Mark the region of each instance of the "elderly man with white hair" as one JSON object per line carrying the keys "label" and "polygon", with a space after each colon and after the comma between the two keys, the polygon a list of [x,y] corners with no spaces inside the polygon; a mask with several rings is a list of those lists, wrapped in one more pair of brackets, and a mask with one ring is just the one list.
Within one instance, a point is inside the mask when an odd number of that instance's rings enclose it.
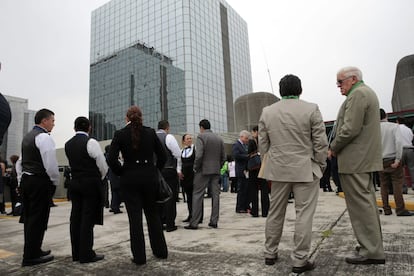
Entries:
{"label": "elderly man with white hair", "polygon": [[242,130],[239,135],[239,139],[233,144],[232,149],[232,154],[235,161],[235,168],[237,180],[237,192],[236,213],[247,213],[249,208],[248,195],[248,177],[247,164],[249,159],[248,148],[248,144],[250,137],[250,132],[246,130]]}
{"label": "elderly man with white hair", "polygon": [[373,172],[383,171],[381,136],[379,106],[379,101],[374,91],[363,82],[361,71],[355,67],[346,67],[338,71],[336,83],[341,92],[346,98],[337,115],[337,123],[336,136],[330,146],[333,154],[337,156],[339,175],[344,193],[348,212],[356,238],[359,244],[356,248],[356,255],[345,259],[348,264],[385,264],[385,259],[380,221],[376,202],[375,189],[372,184]]}

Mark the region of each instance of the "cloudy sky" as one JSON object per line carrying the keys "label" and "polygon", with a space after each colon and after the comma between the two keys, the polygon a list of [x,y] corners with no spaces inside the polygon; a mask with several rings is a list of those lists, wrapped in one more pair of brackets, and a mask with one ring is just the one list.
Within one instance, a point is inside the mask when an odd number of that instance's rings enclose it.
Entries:
{"label": "cloudy sky", "polygon": [[[414,0],[350,0],[346,1],[330,0],[292,0],[288,1],[274,0],[227,0],[229,4],[247,21],[249,33],[253,84],[254,91],[271,91],[270,79],[272,80],[274,93],[278,95],[278,81],[287,73],[297,74],[302,80],[303,92],[302,98],[319,104],[324,120],[334,120],[338,109],[343,99],[335,85],[337,69],[350,65],[358,66],[363,72],[365,82],[377,92],[381,106],[391,112],[391,99],[397,62],[404,56],[414,54]],[[0,60],[2,67],[0,74],[0,90],[3,94],[29,99],[29,109],[35,110],[46,107],[56,112],[56,126],[52,133],[58,147],[62,147],[65,141],[73,135],[72,127],[74,118],[81,115],[88,116],[90,30],[90,12],[109,0],[0,0]]]}

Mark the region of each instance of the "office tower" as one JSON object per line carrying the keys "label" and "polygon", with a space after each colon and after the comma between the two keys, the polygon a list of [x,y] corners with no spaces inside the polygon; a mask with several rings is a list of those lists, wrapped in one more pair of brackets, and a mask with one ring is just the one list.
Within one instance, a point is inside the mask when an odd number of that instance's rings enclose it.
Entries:
{"label": "office tower", "polygon": [[36,111],[30,110],[28,108],[28,99],[21,98],[12,96],[4,95],[5,98],[9,103],[12,116],[12,119],[8,129],[3,138],[3,142],[0,147],[0,151],[4,159],[8,160],[11,155],[21,155],[21,143],[24,136],[26,134],[33,128],[34,124],[34,118]]}
{"label": "office tower", "polygon": [[234,100],[240,96],[252,92],[252,86],[247,25],[245,21],[223,0],[196,1],[184,0],[113,0],[92,12],[90,95],[89,111],[93,127],[93,134],[100,140],[112,138],[114,130],[123,127],[126,109],[134,103],[142,108],[145,125],[156,127],[159,120],[166,119],[170,121],[171,129],[174,133],[198,133],[198,121],[205,118],[210,121],[215,132],[223,133],[237,131],[235,127]]}

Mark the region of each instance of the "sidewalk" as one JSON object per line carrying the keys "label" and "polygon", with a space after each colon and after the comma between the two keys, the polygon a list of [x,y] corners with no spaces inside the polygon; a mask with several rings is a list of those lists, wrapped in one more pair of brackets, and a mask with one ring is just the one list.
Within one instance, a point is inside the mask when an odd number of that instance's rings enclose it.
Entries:
{"label": "sidewalk", "polygon": [[[56,259],[49,263],[31,267],[21,267],[23,240],[23,225],[18,223],[18,217],[0,216],[0,275],[210,275],[289,275],[291,271],[290,255],[293,242],[294,221],[295,215],[293,204],[289,204],[282,238],[279,249],[279,259],[274,266],[265,266],[263,251],[265,218],[252,218],[249,214],[235,214],[236,194],[221,193],[219,229],[212,229],[207,226],[209,218],[211,201],[205,198],[205,219],[199,230],[187,230],[183,228],[186,224],[181,222],[187,215],[186,203],[181,202],[177,204],[177,231],[165,233],[169,251],[168,260],[155,259],[151,253],[149,243],[146,236],[147,256],[147,265],[137,266],[130,261],[129,227],[126,213],[114,215],[105,209],[104,226],[95,226],[95,243],[94,248],[98,254],[105,254],[105,260],[96,263],[84,264],[71,262],[69,228],[70,202],[58,202],[58,207],[52,208],[48,227],[42,249],[51,249]],[[320,192],[319,200],[313,226],[312,256],[317,266],[315,270],[304,275],[414,275],[414,217],[397,217],[395,213],[391,216],[380,215],[382,225],[386,258],[386,265],[375,265],[359,266],[346,264],[343,258],[352,254],[356,244],[343,198],[331,193]],[[403,197],[408,201],[414,202],[414,192],[410,189],[408,194]]]}

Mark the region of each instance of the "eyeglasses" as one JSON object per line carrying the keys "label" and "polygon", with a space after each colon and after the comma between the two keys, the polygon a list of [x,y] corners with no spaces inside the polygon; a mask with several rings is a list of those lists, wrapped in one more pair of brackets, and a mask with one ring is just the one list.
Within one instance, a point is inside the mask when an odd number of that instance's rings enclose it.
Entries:
{"label": "eyeglasses", "polygon": [[343,82],[348,79],[353,77],[354,76],[350,76],[348,77],[347,77],[341,80],[337,80],[336,84],[338,85],[342,85]]}

